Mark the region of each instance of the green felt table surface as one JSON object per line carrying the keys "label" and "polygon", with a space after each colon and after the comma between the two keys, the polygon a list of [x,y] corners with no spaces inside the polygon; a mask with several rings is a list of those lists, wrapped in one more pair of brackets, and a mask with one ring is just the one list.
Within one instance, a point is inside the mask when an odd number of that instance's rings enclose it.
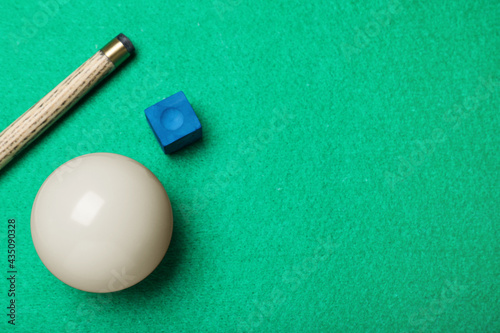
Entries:
{"label": "green felt table surface", "polygon": [[[54,0],[28,1],[2,0],[0,4],[0,85],[1,97],[0,128],[6,127],[117,34],[124,32],[136,46],[137,54],[0,172],[0,331],[37,332],[500,332],[499,169],[500,3],[493,0],[267,1],[220,0],[208,1],[88,1]],[[71,288],[55,278],[39,260],[31,239],[30,216],[34,198],[43,181],[60,165],[76,156],[97,152],[119,153],[143,163],[159,178],[170,196],[174,214],[173,238],[165,259],[149,278],[129,289],[111,294],[91,294]],[[181,90],[187,95],[205,130],[203,139],[173,155],[164,156],[144,116],[144,109]],[[16,219],[16,326],[8,325],[7,219]]]}

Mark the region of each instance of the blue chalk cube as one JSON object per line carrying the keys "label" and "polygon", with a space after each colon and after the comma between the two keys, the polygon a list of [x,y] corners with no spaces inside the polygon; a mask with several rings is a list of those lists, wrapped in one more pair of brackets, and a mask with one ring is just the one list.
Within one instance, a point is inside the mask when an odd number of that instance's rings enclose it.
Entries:
{"label": "blue chalk cube", "polygon": [[201,124],[189,102],[183,92],[181,91],[153,105],[145,110],[146,117],[155,135],[163,150],[167,154],[172,153],[194,142],[202,137],[202,129]]}

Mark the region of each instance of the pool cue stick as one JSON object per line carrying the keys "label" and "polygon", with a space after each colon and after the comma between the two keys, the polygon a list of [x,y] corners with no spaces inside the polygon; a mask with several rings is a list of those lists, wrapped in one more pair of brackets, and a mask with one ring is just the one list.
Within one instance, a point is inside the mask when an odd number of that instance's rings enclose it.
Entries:
{"label": "pool cue stick", "polygon": [[0,134],[0,170],[13,159],[15,155],[32,142],[76,103],[88,92],[132,54],[136,51],[129,39],[125,35],[120,34],[78,68],[43,98],[29,109],[3,131]]}

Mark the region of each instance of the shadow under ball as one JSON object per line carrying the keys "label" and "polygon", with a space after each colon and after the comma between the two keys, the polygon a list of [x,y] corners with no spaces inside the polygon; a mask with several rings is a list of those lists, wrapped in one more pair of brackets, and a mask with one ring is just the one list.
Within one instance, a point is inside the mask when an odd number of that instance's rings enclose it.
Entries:
{"label": "shadow under ball", "polygon": [[101,293],[118,291],[129,287],[143,280],[156,268],[163,258],[170,243],[173,226],[172,208],[167,194],[163,186],[153,173],[137,161],[121,155],[106,153],[95,153],[81,156],[69,161],[58,168],[48,177],[41,187],[34,201],[31,218],[31,231],[35,248],[44,265],[59,279],[72,287],[89,292]]}

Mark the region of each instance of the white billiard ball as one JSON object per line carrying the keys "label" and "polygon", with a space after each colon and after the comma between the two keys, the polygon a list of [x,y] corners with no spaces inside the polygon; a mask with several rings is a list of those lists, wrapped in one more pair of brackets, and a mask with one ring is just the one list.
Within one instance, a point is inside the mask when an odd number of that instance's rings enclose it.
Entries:
{"label": "white billiard ball", "polygon": [[45,181],[38,192],[33,205],[31,219],[31,231],[35,249],[43,263],[52,274],[65,283],[80,290],[99,293],[118,291],[129,287],[139,282],[149,275],[160,263],[166,252],[170,242],[173,225],[172,208],[166,191],[155,175],[139,162],[124,156],[110,153],[95,153],[78,157],[60,166]]}

